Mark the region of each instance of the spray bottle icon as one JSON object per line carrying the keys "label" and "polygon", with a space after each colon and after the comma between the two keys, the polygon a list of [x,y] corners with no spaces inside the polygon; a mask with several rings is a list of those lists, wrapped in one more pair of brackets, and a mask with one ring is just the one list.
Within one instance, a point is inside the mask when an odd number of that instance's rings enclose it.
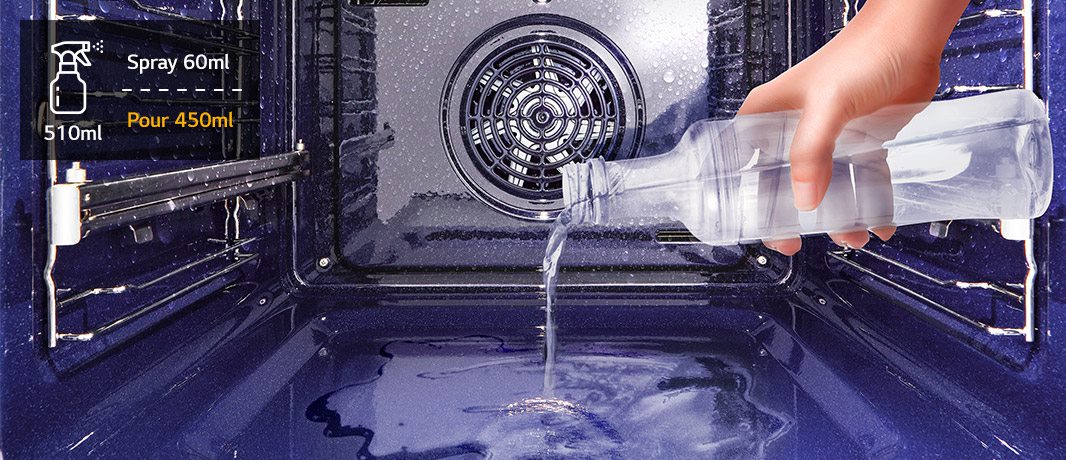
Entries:
{"label": "spray bottle icon", "polygon": [[49,84],[49,94],[50,108],[53,114],[81,114],[86,110],[87,94],[87,87],[79,72],[78,65],[92,66],[86,55],[90,48],[90,43],[86,41],[66,41],[53,44],[51,52],[58,56],[58,71],[54,79]]}

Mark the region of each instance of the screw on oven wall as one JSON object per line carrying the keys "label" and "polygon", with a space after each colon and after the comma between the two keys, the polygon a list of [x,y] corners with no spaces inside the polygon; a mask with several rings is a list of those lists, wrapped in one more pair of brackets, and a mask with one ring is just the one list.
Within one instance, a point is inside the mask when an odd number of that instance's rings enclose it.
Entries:
{"label": "screw on oven wall", "polygon": [[323,269],[325,269],[329,267],[330,263],[330,259],[326,257],[325,257],[318,259],[318,266]]}
{"label": "screw on oven wall", "polygon": [[258,305],[263,306],[267,305],[267,304],[269,301],[269,299],[265,296],[258,298]]}
{"label": "screw on oven wall", "polygon": [[819,297],[818,296],[817,301],[820,305],[825,305],[827,304],[827,300],[825,298]]}
{"label": "screw on oven wall", "polygon": [[328,350],[324,347],[318,350],[318,356],[323,357],[329,356],[328,355]]}
{"label": "screw on oven wall", "polygon": [[756,262],[760,265],[765,266],[768,262],[768,258],[764,255],[760,255],[756,258]]}

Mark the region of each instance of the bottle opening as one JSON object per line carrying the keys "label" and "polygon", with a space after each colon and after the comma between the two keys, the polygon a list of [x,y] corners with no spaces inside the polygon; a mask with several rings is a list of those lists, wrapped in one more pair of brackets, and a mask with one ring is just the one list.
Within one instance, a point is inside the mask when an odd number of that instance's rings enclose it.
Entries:
{"label": "bottle opening", "polygon": [[606,207],[603,198],[609,194],[605,160],[598,158],[593,158],[584,163],[574,163],[566,165],[560,168],[562,176],[563,203],[566,209],[574,210],[573,216],[575,220],[586,221],[599,224],[606,222]]}

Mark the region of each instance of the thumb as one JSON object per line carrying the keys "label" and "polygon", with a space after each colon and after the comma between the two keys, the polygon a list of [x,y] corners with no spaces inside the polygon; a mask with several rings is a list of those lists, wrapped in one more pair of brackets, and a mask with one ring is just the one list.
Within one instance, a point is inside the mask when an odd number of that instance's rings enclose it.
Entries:
{"label": "thumb", "polygon": [[848,120],[844,112],[831,102],[826,101],[821,103],[807,105],[800,118],[790,149],[791,175],[795,207],[801,211],[811,211],[819,205],[825,194],[832,176],[832,157],[836,140]]}

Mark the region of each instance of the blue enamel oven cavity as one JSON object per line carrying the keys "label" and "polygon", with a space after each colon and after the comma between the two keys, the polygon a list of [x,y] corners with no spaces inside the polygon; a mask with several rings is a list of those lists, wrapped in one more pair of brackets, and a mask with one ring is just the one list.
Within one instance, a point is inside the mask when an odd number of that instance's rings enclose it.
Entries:
{"label": "blue enamel oven cavity", "polygon": [[[895,239],[857,251],[841,251],[823,238],[810,238],[801,254],[789,259],[755,246],[712,248],[691,244],[678,226],[575,230],[563,260],[558,317],[559,378],[554,399],[540,395],[542,304],[539,264],[557,191],[552,168],[532,168],[530,155],[551,150],[563,162],[595,155],[652,155],[669,149],[692,120],[735,113],[746,92],[810,54],[842,28],[863,2],[799,0],[629,1],[226,1],[52,0],[5,5],[0,20],[9,32],[28,19],[207,21],[256,19],[257,29],[229,33],[260,53],[259,81],[243,102],[259,106],[257,139],[228,161],[84,161],[94,198],[113,200],[85,206],[93,227],[77,245],[48,249],[46,189],[69,164],[20,159],[19,151],[37,139],[20,139],[19,86],[2,85],[2,220],[2,453],[13,458],[62,457],[514,458],[827,457],[1063,457],[1066,376],[1057,329],[1066,326],[1059,277],[1065,268],[1062,192],[1025,242],[1003,238],[996,222],[953,222],[901,229]],[[984,0],[970,5],[945,51],[939,98],[1027,86],[1047,102],[1055,145],[1064,143],[1066,7],[1048,2]],[[3,33],[0,55],[6,82],[19,81],[21,41]],[[177,202],[173,211],[144,213],[160,196]],[[114,147],[152,149],[153,143],[127,138]],[[166,138],[171,147],[204,139]],[[588,111],[566,120],[557,110]],[[132,179],[122,194],[111,185]]]}

